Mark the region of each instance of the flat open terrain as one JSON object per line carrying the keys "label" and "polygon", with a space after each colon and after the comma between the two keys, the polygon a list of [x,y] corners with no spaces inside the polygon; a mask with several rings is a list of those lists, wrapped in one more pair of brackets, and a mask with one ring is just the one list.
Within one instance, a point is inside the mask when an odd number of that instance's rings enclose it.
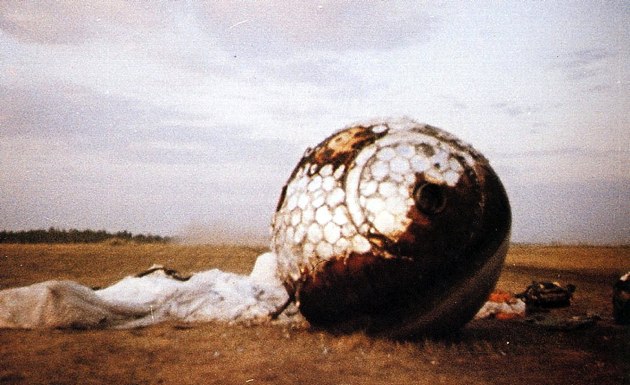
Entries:
{"label": "flat open terrain", "polygon": [[[617,384],[630,383],[630,327],[614,325],[611,315],[612,284],[622,274],[630,270],[630,247],[562,247],[512,246],[498,285],[499,289],[520,292],[534,280],[549,280],[575,284],[577,288],[571,308],[550,311],[549,316],[566,317],[595,313],[603,318],[594,326],[580,330],[555,331],[520,320],[479,320],[470,322],[462,331],[444,340],[392,341],[369,337],[360,332],[338,335],[302,326],[233,326],[215,323],[189,325],[168,323],[142,329],[118,330],[0,330],[0,384]],[[215,268],[247,274],[263,248],[220,246],[143,245],[110,243],[96,245],[0,245],[0,289],[30,284],[50,279],[71,279],[90,286],[105,286],[157,263],[186,272]]]}

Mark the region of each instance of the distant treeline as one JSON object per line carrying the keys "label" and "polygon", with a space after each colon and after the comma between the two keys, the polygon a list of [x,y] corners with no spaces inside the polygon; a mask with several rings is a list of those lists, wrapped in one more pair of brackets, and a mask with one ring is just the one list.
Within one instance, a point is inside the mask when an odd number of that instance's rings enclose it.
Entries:
{"label": "distant treeline", "polygon": [[110,233],[104,230],[80,230],[74,229],[66,230],[52,227],[46,230],[41,229],[21,231],[0,231],[0,243],[95,243],[113,240],[126,241],[140,243],[167,243],[173,240],[169,237],[164,237],[156,235],[134,234],[127,231],[121,231],[114,233]]}

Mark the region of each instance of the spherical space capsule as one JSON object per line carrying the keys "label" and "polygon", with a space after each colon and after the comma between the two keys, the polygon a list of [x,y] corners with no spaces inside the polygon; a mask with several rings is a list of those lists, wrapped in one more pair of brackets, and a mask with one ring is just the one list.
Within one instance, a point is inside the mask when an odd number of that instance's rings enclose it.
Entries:
{"label": "spherical space capsule", "polygon": [[470,146],[443,130],[407,119],[375,121],[353,125],[330,136],[316,147],[306,151],[283,188],[273,220],[271,247],[278,259],[278,275],[297,302],[301,312],[314,325],[324,327],[361,327],[372,333],[396,337],[448,332],[462,326],[472,318],[485,301],[497,281],[509,243],[511,216],[507,195],[499,179],[485,158]]}

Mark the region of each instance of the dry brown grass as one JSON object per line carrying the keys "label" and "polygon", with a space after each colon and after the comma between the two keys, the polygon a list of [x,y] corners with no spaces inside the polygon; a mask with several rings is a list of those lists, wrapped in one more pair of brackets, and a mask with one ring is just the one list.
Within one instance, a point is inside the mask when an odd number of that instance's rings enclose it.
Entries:
{"label": "dry brown grass", "polygon": [[609,272],[619,273],[630,268],[630,247],[625,246],[613,247],[579,246],[563,246],[559,245],[551,246],[521,245],[512,245],[506,263],[507,265],[524,266],[540,269],[571,270]]}
{"label": "dry brown grass", "polygon": [[[574,283],[578,286],[573,306],[557,314],[568,315],[594,311],[604,318],[593,328],[568,332],[553,332],[519,321],[484,320],[471,322],[460,332],[444,340],[394,341],[372,338],[360,332],[338,335],[310,328],[265,325],[253,327],[213,323],[190,325],[170,323],[134,330],[0,330],[0,384],[345,384],[617,384],[629,381],[630,333],[628,327],[614,325],[610,318],[610,284],[619,273],[630,270],[630,248],[550,247],[512,247],[498,287],[518,292],[533,280],[557,280]],[[186,273],[215,267],[246,274],[262,249],[225,246],[202,246],[105,244],[101,245],[0,245],[0,284],[2,288],[23,285],[52,278],[72,279],[91,286],[104,286],[158,262]]]}
{"label": "dry brown grass", "polygon": [[238,273],[248,274],[253,266],[256,256],[265,251],[265,248],[215,245],[195,245],[191,246],[168,244],[105,243],[96,244],[0,244],[0,288],[25,285],[50,279],[70,279],[89,286],[101,286],[108,285],[128,275],[132,275],[144,270],[155,264],[160,264],[177,269],[183,272],[192,272],[206,270],[210,268],[218,268]]}

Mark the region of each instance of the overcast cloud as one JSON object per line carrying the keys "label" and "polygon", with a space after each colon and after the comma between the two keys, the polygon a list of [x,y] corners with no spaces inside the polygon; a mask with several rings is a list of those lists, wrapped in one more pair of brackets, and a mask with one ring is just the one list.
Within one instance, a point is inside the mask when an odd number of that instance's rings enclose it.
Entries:
{"label": "overcast cloud", "polygon": [[629,86],[630,8],[627,2],[525,2],[427,3],[407,1],[324,1],[306,2],[266,1],[177,2],[63,1],[2,1],[0,10],[0,228],[12,230],[49,227],[123,230],[171,235],[209,233],[205,240],[230,241],[244,237],[264,242],[280,188],[306,147],[315,145],[333,131],[355,121],[378,116],[408,116],[446,129],[478,147],[490,160],[508,189],[514,212],[514,240],[524,242],[630,243],[630,99]]}

